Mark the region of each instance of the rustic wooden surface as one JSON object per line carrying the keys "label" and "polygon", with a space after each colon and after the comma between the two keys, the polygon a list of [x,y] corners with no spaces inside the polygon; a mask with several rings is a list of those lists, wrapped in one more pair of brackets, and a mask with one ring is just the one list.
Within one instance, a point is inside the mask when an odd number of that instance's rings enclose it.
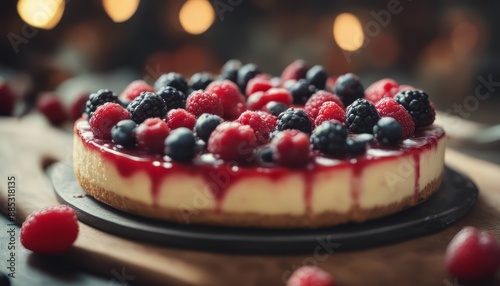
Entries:
{"label": "rustic wooden surface", "polygon": [[[453,279],[446,275],[443,262],[443,254],[450,239],[464,226],[471,225],[490,231],[500,240],[500,189],[499,185],[500,167],[466,156],[451,150],[447,150],[446,161],[448,165],[470,176],[479,185],[480,195],[478,203],[468,215],[450,227],[436,234],[387,246],[358,251],[334,253],[281,256],[233,255],[174,249],[132,241],[111,235],[80,223],[80,234],[74,247],[66,257],[72,263],[82,268],[116,280],[122,276],[127,283],[143,285],[154,282],[164,285],[283,285],[287,275],[297,267],[306,264],[315,264],[336,276],[339,285],[453,285]],[[52,162],[69,159],[71,155],[71,133],[48,127],[35,118],[20,119],[0,119],[0,210],[6,214],[7,176],[15,175],[17,179],[16,201],[17,205],[16,219],[20,224],[30,212],[44,206],[57,204],[51,185],[44,173],[44,167]],[[500,274],[497,275],[491,285],[500,285]]]}

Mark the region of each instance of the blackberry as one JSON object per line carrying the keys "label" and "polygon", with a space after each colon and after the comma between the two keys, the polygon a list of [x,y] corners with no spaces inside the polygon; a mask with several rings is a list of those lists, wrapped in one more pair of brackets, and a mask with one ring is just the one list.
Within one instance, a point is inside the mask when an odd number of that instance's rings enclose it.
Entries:
{"label": "blackberry", "polygon": [[156,90],[158,91],[161,87],[169,86],[173,87],[187,95],[188,85],[186,81],[181,74],[173,72],[171,72],[166,74],[162,74],[156,81],[154,85]]}
{"label": "blackberry", "polygon": [[156,117],[164,119],[167,113],[167,107],[165,102],[162,97],[152,92],[143,92],[136,98],[127,106],[127,110],[130,112],[131,118],[133,121],[139,124],[143,122],[148,118],[152,118]]}
{"label": "blackberry", "polygon": [[300,109],[290,108],[278,115],[278,123],[276,127],[276,131],[282,131],[288,129],[295,129],[301,131],[305,133],[310,134],[312,129],[311,122],[305,111]]}
{"label": "blackberry", "polygon": [[195,131],[197,136],[204,141],[207,142],[210,135],[220,123],[224,122],[223,121],[221,117],[217,115],[207,113],[203,113],[197,120],[194,129]]}
{"label": "blackberry", "polygon": [[275,116],[277,116],[288,109],[288,106],[280,102],[273,101],[266,103],[266,111]]}
{"label": "blackberry", "polygon": [[165,151],[168,156],[173,160],[183,162],[191,160],[194,157],[196,148],[196,142],[194,134],[189,129],[184,127],[180,127],[170,132],[168,136],[165,140],[165,144],[166,146]]}
{"label": "blackberry", "polygon": [[385,145],[392,145],[398,143],[402,138],[402,133],[403,131],[401,126],[394,118],[388,117],[382,117],[373,128],[373,133],[376,139],[381,143]]}
{"label": "blackberry", "polygon": [[380,117],[374,105],[368,101],[361,98],[356,100],[352,104],[347,107],[346,116],[346,125],[350,132],[357,133],[357,134],[364,133],[372,133],[373,126],[376,124]]}
{"label": "blackberry", "polygon": [[166,87],[162,87],[155,93],[158,95],[165,101],[167,108],[167,110],[170,110],[180,108],[184,109],[185,108],[186,100],[186,95],[182,92],[173,87],[169,86],[164,86]]}
{"label": "blackberry", "polygon": [[244,95],[249,80],[253,78],[258,74],[260,74],[260,72],[257,66],[257,65],[251,63],[249,64],[244,65],[238,70],[237,83],[241,91]]}
{"label": "blackberry", "polygon": [[86,103],[85,113],[88,115],[88,119],[90,119],[97,108],[98,107],[108,102],[116,103],[120,103],[117,96],[114,93],[107,89],[102,89],[94,93],[90,94],[88,101]]}
{"label": "blackberry", "polygon": [[428,94],[422,91],[418,90],[404,90],[395,95],[394,99],[406,109],[411,116],[415,124],[415,127],[423,127],[431,125],[435,119],[435,110],[431,107]]}
{"label": "blackberry", "polygon": [[345,106],[349,105],[359,98],[364,98],[365,95],[364,88],[361,83],[359,78],[356,74],[348,73],[347,74],[339,76],[337,80],[335,85],[334,92],[341,100]]}
{"label": "blackberry", "polygon": [[315,128],[310,138],[313,149],[318,150],[323,153],[327,155],[340,155],[344,153],[346,143],[347,133],[347,128],[342,124],[337,122],[331,121],[325,121]]}
{"label": "blackberry", "polygon": [[295,104],[304,105],[307,101],[316,91],[316,89],[314,85],[310,85],[303,79],[301,79],[296,82],[288,89],[293,98],[293,103]]}
{"label": "blackberry", "polygon": [[136,144],[136,140],[134,132],[137,126],[137,124],[132,120],[123,120],[119,122],[112,128],[111,133],[112,141],[115,143],[127,148],[133,148]]}
{"label": "blackberry", "polygon": [[190,89],[194,90],[205,89],[213,80],[210,74],[206,72],[200,72],[192,75],[189,82]]}
{"label": "blackberry", "polygon": [[327,74],[323,67],[319,65],[316,65],[309,69],[306,74],[306,80],[309,85],[313,85],[318,89],[322,90],[326,88],[325,87],[328,75]]}

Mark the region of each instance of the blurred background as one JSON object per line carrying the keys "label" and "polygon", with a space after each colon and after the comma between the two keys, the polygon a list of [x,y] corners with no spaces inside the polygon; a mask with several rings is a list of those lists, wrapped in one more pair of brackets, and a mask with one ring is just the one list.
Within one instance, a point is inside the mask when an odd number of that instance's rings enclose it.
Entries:
{"label": "blurred background", "polygon": [[[500,123],[497,110],[500,106],[500,22],[498,16],[500,1],[456,1],[367,0],[363,1],[241,0],[174,0],[170,1],[110,0],[10,0],[0,2],[0,75],[28,105],[33,104],[42,92],[55,91],[63,98],[73,98],[78,94],[104,88],[120,93],[130,81],[140,78],[152,83],[162,73],[172,71],[180,72],[187,77],[198,71],[207,71],[216,74],[227,60],[236,58],[245,63],[252,62],[268,73],[279,76],[282,70],[295,59],[301,58],[312,65],[321,64],[333,76],[349,72],[358,73],[366,87],[378,79],[390,76],[402,84],[409,84],[426,90],[439,110],[486,124]],[[475,95],[478,91],[482,94],[491,94],[486,98]]]}

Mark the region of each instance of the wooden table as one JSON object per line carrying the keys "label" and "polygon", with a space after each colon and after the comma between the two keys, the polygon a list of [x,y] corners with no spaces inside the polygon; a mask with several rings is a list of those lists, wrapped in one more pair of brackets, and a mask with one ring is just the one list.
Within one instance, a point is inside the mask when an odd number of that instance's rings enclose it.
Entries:
{"label": "wooden table", "polygon": [[[490,231],[500,240],[500,168],[496,165],[472,158],[447,149],[446,164],[470,176],[477,184],[480,190],[479,201],[468,215],[450,227],[438,233],[388,246],[349,252],[280,256],[233,255],[168,248],[129,240],[114,236],[80,223],[80,234],[73,248],[64,258],[81,268],[97,273],[112,280],[144,285],[155,282],[165,285],[284,285],[287,276],[296,268],[303,265],[315,264],[333,274],[340,285],[453,285],[453,279],[447,276],[443,262],[443,254],[450,239],[464,226],[471,225]],[[16,220],[20,224],[30,212],[44,206],[58,204],[50,183],[44,172],[44,167],[55,161],[71,159],[72,133],[48,127],[35,118],[29,117],[23,120],[9,119],[0,119],[0,210],[6,214],[7,176],[15,174],[17,183],[16,202]],[[495,278],[491,285],[500,285],[500,272]]]}

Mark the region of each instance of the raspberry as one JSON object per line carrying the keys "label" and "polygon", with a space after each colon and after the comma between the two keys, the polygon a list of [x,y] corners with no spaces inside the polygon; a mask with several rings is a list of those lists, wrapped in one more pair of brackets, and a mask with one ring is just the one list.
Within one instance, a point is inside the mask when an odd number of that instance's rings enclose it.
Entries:
{"label": "raspberry", "polygon": [[150,92],[144,92],[136,98],[127,106],[127,110],[130,112],[132,120],[139,124],[143,122],[147,119],[156,117],[161,118],[165,118],[167,111],[167,107],[165,102],[162,97],[154,93]]}
{"label": "raspberry", "polygon": [[113,127],[111,131],[112,141],[116,144],[122,145],[124,147],[128,148],[132,148],[136,146],[135,130],[137,125],[134,121],[130,120],[122,120]]}
{"label": "raspberry", "polygon": [[261,73],[258,68],[255,64],[250,63],[240,67],[238,70],[237,79],[237,83],[241,92],[245,92],[248,83],[250,79],[254,78],[257,75]]}
{"label": "raspberry", "polygon": [[339,76],[336,81],[334,92],[343,102],[344,106],[348,106],[357,99],[365,96],[364,88],[361,83],[359,78],[356,74],[348,73],[347,74]]}
{"label": "raspberry", "polygon": [[90,128],[93,133],[95,138],[100,139],[108,140],[112,139],[111,134],[111,130],[116,124],[122,120],[130,119],[130,113],[126,110],[120,105],[116,103],[105,103],[105,104],[97,108],[89,122]]}
{"label": "raspberry", "polygon": [[61,101],[57,95],[50,93],[45,93],[38,99],[37,104],[37,108],[40,112],[44,114],[51,124],[56,125],[60,125],[69,118],[64,107]]}
{"label": "raspberry", "polygon": [[227,79],[222,81],[215,81],[208,85],[206,91],[211,92],[217,95],[221,102],[223,109],[223,114],[225,119],[230,120],[235,120],[240,114],[246,110],[245,98],[240,92],[237,85]]}
{"label": "raspberry", "polygon": [[383,98],[375,104],[375,106],[380,116],[387,117],[391,117],[395,119],[401,126],[403,130],[402,139],[406,139],[411,137],[414,133],[415,129],[415,125],[412,118],[405,108],[392,98],[385,97],[387,98]]}
{"label": "raspberry", "polygon": [[278,123],[276,127],[276,131],[282,131],[288,129],[294,129],[299,130],[308,134],[310,134],[312,129],[311,122],[305,111],[300,109],[289,108],[289,109],[282,113],[278,117]]}
{"label": "raspberry", "polygon": [[292,105],[293,99],[291,95],[286,89],[282,88],[272,88],[264,92],[257,92],[248,97],[247,103],[249,110],[261,110],[265,107],[267,103],[273,101],[282,103],[288,106]]}
{"label": "raspberry", "polygon": [[273,87],[273,86],[269,80],[256,77],[255,77],[251,79],[250,79],[247,85],[245,93],[248,96],[256,92],[261,91],[265,92],[266,91]]}
{"label": "raspberry", "polygon": [[148,84],[143,80],[136,80],[132,82],[131,82],[120,95],[119,99],[125,102],[129,102],[133,100],[137,97],[143,92],[154,92],[154,88]]}
{"label": "raspberry", "polygon": [[320,107],[326,102],[332,101],[336,103],[343,109],[345,109],[345,108],[341,100],[335,95],[331,93],[326,91],[320,90],[311,96],[311,97],[306,103],[304,107],[309,116],[313,119],[317,117]]}
{"label": "raspberry", "polygon": [[189,81],[189,85],[192,90],[206,89],[209,84],[213,81],[212,77],[209,73],[205,72],[200,72],[192,75]]}
{"label": "raspberry", "polygon": [[15,105],[16,97],[15,93],[12,90],[7,83],[3,82],[0,81],[0,116],[11,116],[13,113]]}
{"label": "raspberry", "polygon": [[418,90],[404,90],[395,95],[394,99],[406,109],[412,118],[415,124],[416,128],[429,126],[434,122],[435,118],[435,110],[431,106],[428,94],[422,91]]}
{"label": "raspberry", "polygon": [[82,115],[85,110],[86,102],[87,102],[89,98],[89,94],[87,93],[82,93],[74,100],[70,107],[70,113],[69,111],[70,119],[74,121],[75,121],[82,116]]}
{"label": "raspberry", "polygon": [[205,113],[200,116],[197,120],[194,128],[197,136],[204,141],[207,142],[211,133],[214,131],[217,126],[223,122],[222,118],[216,115]]}
{"label": "raspberry", "polygon": [[172,131],[168,136],[165,141],[166,148],[165,149],[166,153],[172,160],[177,161],[183,162],[191,160],[194,157],[196,149],[196,142],[195,137],[191,130],[182,127]]}
{"label": "raspberry", "polygon": [[257,146],[256,137],[253,129],[246,125],[242,125],[236,122],[225,122],[217,126],[217,127],[209,137],[207,150],[212,153],[213,153],[215,157],[227,161],[236,161],[242,163],[251,163],[255,158],[255,147]]}
{"label": "raspberry", "polygon": [[286,286],[335,286],[335,281],[333,276],[326,272],[316,267],[308,266],[303,266],[295,271],[290,277],[287,282]]}
{"label": "raspberry", "polygon": [[402,128],[400,124],[393,118],[389,117],[381,117],[378,121],[373,128],[373,133],[378,141],[382,144],[386,145],[390,145],[398,143],[402,138]]}
{"label": "raspberry", "polygon": [[280,78],[280,83],[282,84],[286,82],[288,80],[297,80],[302,79],[306,77],[306,74],[309,68],[305,61],[298,59],[300,60],[296,60],[287,66],[283,71]]}
{"label": "raspberry", "polygon": [[63,253],[70,249],[77,238],[79,230],[77,218],[73,209],[65,205],[57,205],[43,208],[32,213],[28,216],[22,225],[20,235],[21,244],[27,249],[40,254],[47,254],[51,255]]}
{"label": "raspberry", "polygon": [[275,116],[279,116],[279,114],[283,112],[289,108],[284,104],[279,102],[271,101],[266,104],[265,108],[267,112]]}
{"label": "raspberry", "polygon": [[445,259],[446,268],[451,275],[455,276],[459,279],[469,282],[478,282],[485,279],[493,277],[498,269],[500,261],[500,247],[492,234],[485,231],[480,231],[477,229],[469,226],[462,229],[451,241],[446,250]]}
{"label": "raspberry", "polygon": [[219,97],[215,93],[208,91],[199,90],[191,93],[186,102],[186,110],[197,117],[204,113],[214,114],[223,117],[223,106]]}
{"label": "raspberry", "polygon": [[302,167],[308,163],[310,158],[310,147],[309,136],[306,134],[297,130],[285,130],[277,133],[273,138],[271,142],[271,147],[273,151],[273,160],[279,164],[288,167]]}
{"label": "raspberry", "polygon": [[373,126],[376,124],[380,117],[374,105],[368,101],[364,99],[358,99],[347,107],[346,116],[346,123],[347,127],[351,132],[359,134],[360,133],[372,133]]}
{"label": "raspberry", "polygon": [[317,89],[322,90],[325,88],[326,83],[328,76],[326,72],[322,66],[318,65],[316,65],[309,69],[306,74],[306,80],[309,85],[314,85]]}
{"label": "raspberry", "polygon": [[178,109],[174,109],[169,111],[166,118],[167,123],[168,127],[172,130],[182,127],[186,127],[192,131],[196,123],[196,117],[184,109]]}
{"label": "raspberry", "polygon": [[296,104],[302,105],[306,103],[311,96],[316,92],[316,88],[314,85],[310,85],[304,80],[302,79],[297,81],[289,87],[289,91],[293,98],[293,103]]}
{"label": "raspberry", "polygon": [[318,150],[323,153],[327,155],[341,155],[344,151],[346,142],[347,134],[347,130],[345,126],[339,122],[333,121],[325,121],[315,128],[312,134],[310,140],[314,150]]}
{"label": "raspberry", "polygon": [[265,120],[255,111],[246,111],[240,115],[240,117],[235,121],[243,125],[248,125],[254,130],[258,145],[259,144],[265,144],[269,141],[269,137],[271,130]]}
{"label": "raspberry", "polygon": [[167,87],[162,87],[155,93],[157,94],[164,100],[167,107],[167,110],[170,110],[180,108],[185,108],[186,100],[186,95],[180,91],[179,91],[173,87],[169,86],[165,86]]}
{"label": "raspberry", "polygon": [[97,108],[98,107],[108,102],[117,103],[119,103],[118,97],[112,92],[106,89],[102,89],[94,93],[90,94],[89,99],[86,104],[86,107],[85,112],[88,116],[89,120],[93,115]]}
{"label": "raspberry", "polygon": [[323,122],[329,120],[335,120],[341,122],[345,122],[345,112],[339,105],[332,101],[330,102],[326,102],[322,104],[319,110],[318,115],[315,120],[315,125],[317,126],[321,124]]}
{"label": "raspberry", "polygon": [[365,99],[373,103],[376,103],[383,98],[388,97],[393,97],[397,93],[399,89],[399,85],[395,80],[391,79],[382,79],[371,84],[365,91]]}
{"label": "raspberry", "polygon": [[162,119],[158,118],[148,118],[136,128],[135,133],[138,148],[155,154],[163,154],[164,150],[164,144],[165,140],[169,134],[170,130],[166,123]]}
{"label": "raspberry", "polygon": [[271,131],[275,129],[277,125],[278,118],[275,116],[267,112],[263,111],[257,111],[257,113],[266,123],[268,127]]}
{"label": "raspberry", "polygon": [[166,74],[162,74],[156,81],[154,85],[156,90],[158,91],[161,87],[169,86],[173,87],[178,90],[185,94],[187,94],[188,89],[188,85],[186,81],[181,74],[173,72],[171,72]]}

